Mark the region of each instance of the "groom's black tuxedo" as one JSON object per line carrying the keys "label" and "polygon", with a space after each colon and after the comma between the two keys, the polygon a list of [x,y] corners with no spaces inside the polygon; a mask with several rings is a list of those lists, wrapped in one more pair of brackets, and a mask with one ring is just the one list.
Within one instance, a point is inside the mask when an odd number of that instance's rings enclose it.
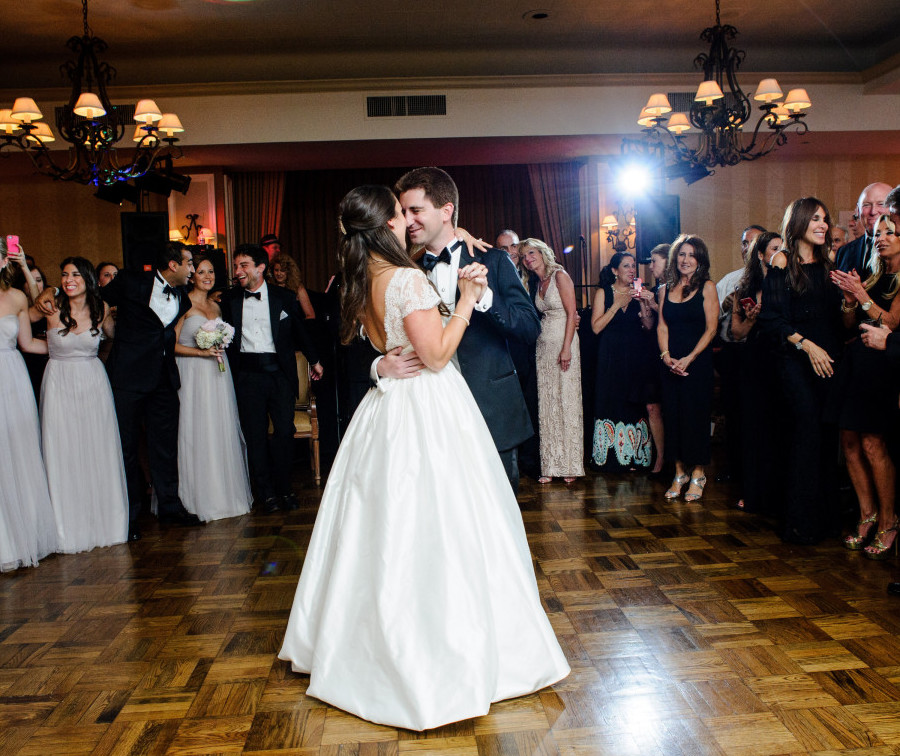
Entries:
{"label": "groom's black tuxedo", "polygon": [[540,333],[540,321],[537,312],[521,282],[511,261],[504,251],[492,248],[483,253],[476,251],[473,258],[463,245],[460,256],[460,268],[476,261],[488,268],[488,285],[493,294],[493,303],[487,312],[473,311],[470,322],[457,350],[457,357],[461,371],[481,410],[498,450],[502,453],[515,448],[533,435],[534,431],[508,345],[508,339],[534,345]]}
{"label": "groom's black tuxedo", "polygon": [[[235,326],[235,336],[228,350],[229,362],[232,369],[241,424],[247,444],[249,468],[257,499],[266,502],[266,508],[274,509],[281,505],[279,498],[292,495],[291,482],[294,408],[299,386],[296,361],[296,350],[302,351],[312,367],[320,361],[303,321],[295,293],[267,283],[265,290],[268,306],[269,323],[275,352],[250,353],[240,351],[243,341],[245,289],[234,288],[223,295],[221,304],[223,319]],[[271,445],[267,438],[270,419],[272,424]]]}
{"label": "groom's black tuxedo", "polygon": [[124,269],[108,284],[100,289],[101,296],[109,305],[117,307],[114,343],[106,364],[111,386],[132,391],[147,391],[157,386],[164,372],[175,390],[181,386],[174,355],[175,337],[175,324],[192,305],[183,287],[177,287],[175,295],[180,300],[176,320],[164,325],[149,305],[156,273],[145,273]]}
{"label": "groom's black tuxedo", "polygon": [[110,355],[106,365],[115,403],[128,490],[131,529],[135,527],[144,491],[144,482],[139,460],[139,446],[142,429],[146,430],[151,482],[158,500],[158,513],[162,518],[184,512],[178,494],[177,443],[179,412],[178,390],[180,381],[174,355],[175,325],[191,305],[184,287],[176,287],[174,295],[178,300],[177,314],[171,322],[164,324],[150,306],[156,273],[142,273],[126,269],[100,290],[104,301],[117,308],[115,337]]}

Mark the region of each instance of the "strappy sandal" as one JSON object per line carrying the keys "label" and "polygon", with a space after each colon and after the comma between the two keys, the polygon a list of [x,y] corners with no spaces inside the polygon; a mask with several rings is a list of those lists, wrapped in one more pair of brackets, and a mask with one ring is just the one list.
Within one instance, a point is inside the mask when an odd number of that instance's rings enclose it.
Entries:
{"label": "strappy sandal", "polygon": [[694,502],[699,500],[702,498],[705,485],[706,485],[707,479],[705,475],[690,479],[690,484],[699,488],[700,489],[699,493],[693,493],[689,492],[685,494],[684,499],[687,502]]}
{"label": "strappy sandal", "polygon": [[664,496],[666,500],[673,500],[678,498],[684,485],[688,482],[689,476],[685,474],[675,476],[669,489],[665,492]]}
{"label": "strappy sandal", "polygon": [[860,520],[857,524],[854,535],[847,535],[843,540],[843,546],[848,549],[856,551],[864,549],[873,539],[873,532],[874,528],[869,528],[865,535],[861,535],[861,530],[865,525],[877,523],[877,512],[874,512],[870,515]]}
{"label": "strappy sandal", "polygon": [[[874,560],[885,560],[891,557],[891,550],[896,556],[898,549],[898,518],[895,517],[893,526],[884,530],[878,531],[872,543],[863,550],[863,555],[867,558]],[[894,538],[890,545],[885,545],[882,537],[890,532],[894,532]]]}

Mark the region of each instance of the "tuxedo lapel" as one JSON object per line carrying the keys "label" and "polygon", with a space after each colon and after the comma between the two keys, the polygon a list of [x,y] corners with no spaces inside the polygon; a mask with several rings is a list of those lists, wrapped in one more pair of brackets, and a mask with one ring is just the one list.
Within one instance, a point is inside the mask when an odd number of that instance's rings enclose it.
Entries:
{"label": "tuxedo lapel", "polygon": [[280,315],[281,309],[277,294],[274,286],[268,286],[268,300],[270,320],[273,344],[275,344],[277,352],[278,332],[280,325]]}
{"label": "tuxedo lapel", "polygon": [[231,290],[231,317],[233,322],[231,324],[235,329],[235,337],[236,351],[240,352],[240,348],[242,337],[242,323],[244,292],[243,288],[237,287]]}

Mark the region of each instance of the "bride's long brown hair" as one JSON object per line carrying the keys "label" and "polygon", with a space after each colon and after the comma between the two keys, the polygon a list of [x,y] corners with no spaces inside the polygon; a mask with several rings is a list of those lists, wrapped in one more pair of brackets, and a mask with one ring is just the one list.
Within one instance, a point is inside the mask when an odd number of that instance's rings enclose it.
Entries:
{"label": "bride's long brown hair", "polygon": [[377,255],[390,265],[398,267],[416,267],[386,222],[395,216],[396,198],[387,186],[365,185],[351,190],[342,200],[339,206],[340,233],[338,251],[338,259],[343,280],[341,303],[341,342],[347,344],[356,337],[361,319],[365,309],[369,292],[368,263],[371,255]]}

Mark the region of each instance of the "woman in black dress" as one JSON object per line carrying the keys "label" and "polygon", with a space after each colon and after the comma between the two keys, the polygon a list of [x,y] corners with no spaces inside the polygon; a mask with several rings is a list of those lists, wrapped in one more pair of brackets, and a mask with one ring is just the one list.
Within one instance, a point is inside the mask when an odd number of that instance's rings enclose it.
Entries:
{"label": "woman in black dress", "polygon": [[[833,414],[841,433],[841,441],[849,474],[859,501],[860,517],[855,532],[844,539],[843,545],[850,550],[863,550],[864,556],[874,559],[886,559],[896,547],[898,525],[894,507],[896,470],[888,452],[886,436],[897,420],[896,393],[896,377],[892,372],[885,352],[865,348],[860,339],[856,337],[849,346],[836,379]],[[831,276],[843,293],[844,301],[841,308],[845,325],[855,330],[860,322],[880,322],[894,331],[900,322],[900,231],[887,215],[882,215],[875,224],[876,269],[863,282],[856,271],[845,273],[833,269]]]}
{"label": "woman in black dress", "polygon": [[815,544],[834,523],[834,494],[837,488],[833,478],[837,465],[837,440],[835,430],[823,421],[824,409],[840,346],[840,291],[828,280],[832,264],[829,259],[831,218],[824,204],[814,197],[797,199],[787,208],[781,228],[787,255],[775,257],[774,266],[765,279],[759,321],[763,334],[772,339],[776,354],[776,378],[785,401],[787,420],[785,436],[778,441],[785,452],[787,466],[784,517],[781,539],[788,543]]}
{"label": "woman in black dress", "polygon": [[688,502],[700,500],[706,483],[705,466],[710,462],[710,427],[713,386],[713,369],[711,343],[716,333],[718,322],[719,304],[715,286],[709,277],[709,253],[705,242],[697,236],[681,234],[671,246],[665,286],[660,290],[659,319],[657,334],[660,355],[665,367],[662,377],[663,403],[667,456],[675,462],[675,478],[665,494],[666,499],[676,499],[689,478],[686,470],[691,469],[689,486],[684,498]]}
{"label": "woman in black dress", "polygon": [[636,263],[634,255],[618,251],[601,273],[598,289],[593,300],[591,324],[593,332],[600,335],[597,351],[595,406],[592,457],[594,465],[605,470],[649,468],[652,455],[646,408],[647,362],[646,333],[653,326],[653,313],[649,305],[650,293],[636,290],[634,286]]}
{"label": "woman in black dress", "polygon": [[740,351],[739,389],[741,396],[741,499],[734,505],[741,511],[780,511],[779,503],[784,489],[780,447],[771,439],[779,437],[783,421],[783,407],[772,385],[772,351],[756,323],[761,309],[762,286],[773,258],[782,257],[782,239],[779,233],[766,230],[753,239],[749,247],[744,272],[736,290],[723,301],[723,310],[729,319],[729,331],[733,340],[744,342],[744,347]]}

